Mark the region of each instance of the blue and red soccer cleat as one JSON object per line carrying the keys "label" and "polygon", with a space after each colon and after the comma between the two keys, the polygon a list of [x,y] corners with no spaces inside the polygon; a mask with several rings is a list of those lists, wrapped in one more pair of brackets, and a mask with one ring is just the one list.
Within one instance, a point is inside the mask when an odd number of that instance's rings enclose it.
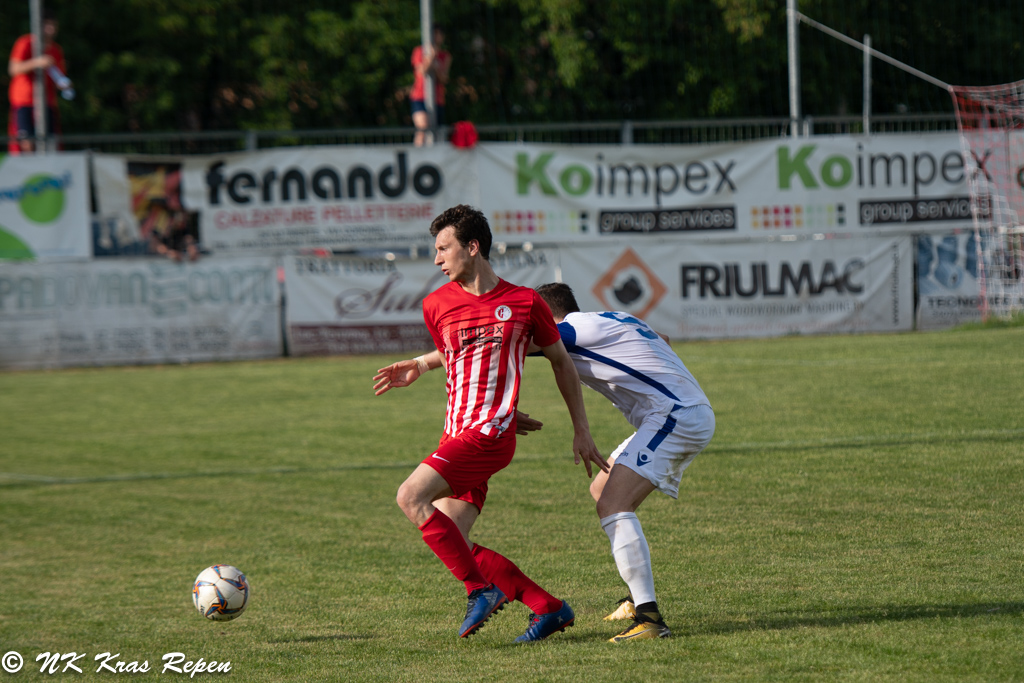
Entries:
{"label": "blue and red soccer cleat", "polygon": [[562,631],[573,625],[575,616],[574,612],[567,602],[563,601],[559,610],[545,614],[530,614],[530,623],[525,633],[517,638],[515,642],[520,643],[540,641],[557,632]]}
{"label": "blue and red soccer cleat", "polygon": [[492,583],[484,588],[475,590],[469,593],[466,617],[460,629],[460,637],[468,637],[480,629],[493,613],[501,609],[509,602],[505,594]]}

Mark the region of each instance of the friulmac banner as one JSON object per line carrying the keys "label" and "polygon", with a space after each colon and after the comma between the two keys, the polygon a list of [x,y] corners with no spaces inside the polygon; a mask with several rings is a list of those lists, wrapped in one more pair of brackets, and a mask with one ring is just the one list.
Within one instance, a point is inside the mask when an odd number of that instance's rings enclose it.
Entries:
{"label": "friulmac banner", "polygon": [[654,328],[674,338],[758,337],[795,334],[908,331],[913,323],[913,269],[910,236],[885,239],[855,239],[807,240],[798,242],[634,245],[621,244],[605,247],[569,247],[559,250],[564,280],[572,285],[583,310],[615,310],[629,313],[648,322]]}

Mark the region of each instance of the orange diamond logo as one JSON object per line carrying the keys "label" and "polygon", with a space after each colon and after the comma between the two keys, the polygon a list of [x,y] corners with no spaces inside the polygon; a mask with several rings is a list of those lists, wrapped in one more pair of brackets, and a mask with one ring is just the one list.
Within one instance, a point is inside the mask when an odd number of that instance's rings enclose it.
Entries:
{"label": "orange diamond logo", "polygon": [[631,248],[627,249],[595,284],[591,291],[607,310],[615,310],[627,312],[643,319],[667,293],[667,288]]}

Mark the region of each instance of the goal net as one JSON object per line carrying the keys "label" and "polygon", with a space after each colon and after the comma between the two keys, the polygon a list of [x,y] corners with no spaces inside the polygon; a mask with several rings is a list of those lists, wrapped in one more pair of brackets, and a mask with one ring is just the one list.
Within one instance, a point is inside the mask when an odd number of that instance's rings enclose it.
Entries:
{"label": "goal net", "polygon": [[1024,310],[1024,80],[1013,83],[986,87],[950,86],[956,113],[972,210],[981,311],[983,319],[991,316],[1006,317]]}

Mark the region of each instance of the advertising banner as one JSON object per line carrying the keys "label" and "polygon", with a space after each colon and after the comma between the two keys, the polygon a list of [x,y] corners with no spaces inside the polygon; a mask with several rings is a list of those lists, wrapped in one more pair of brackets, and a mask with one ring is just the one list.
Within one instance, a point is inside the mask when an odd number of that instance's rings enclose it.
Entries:
{"label": "advertising banner", "polygon": [[84,260],[90,258],[89,184],[85,154],[63,153],[13,156],[0,156],[0,260],[37,261],[55,261]]}
{"label": "advertising banner", "polygon": [[796,334],[909,331],[912,327],[913,301],[911,237],[861,238],[762,243],[694,243],[626,244],[566,247],[560,251],[563,280],[572,287],[583,310],[618,310],[643,319],[657,330],[675,338],[759,337]]}
{"label": "advertising banner", "polygon": [[514,243],[526,240],[591,241],[616,237],[670,237],[702,241],[787,235],[908,234],[971,226],[972,218],[959,139],[956,134],[919,134],[864,137],[822,137],[694,146],[561,146],[488,143],[477,146],[482,207],[491,221],[495,239]]}
{"label": "advertising banner", "polygon": [[[397,353],[420,353],[433,349],[433,342],[423,322],[422,302],[425,297],[449,280],[431,260],[389,260],[385,258],[336,257],[330,258],[292,256],[285,259],[285,277],[287,296],[287,323],[289,350],[292,355]],[[503,255],[491,253],[490,261],[498,276],[515,284],[533,287],[557,279],[557,252],[539,249],[527,252],[510,251]]]}
{"label": "advertising banner", "polygon": [[165,260],[139,259],[73,264],[9,264],[0,271],[0,367],[19,368],[225,360],[272,357],[282,354],[280,291],[273,258],[236,258],[205,259],[195,263],[175,264]]}
{"label": "advertising banner", "polygon": [[704,145],[555,145],[482,142],[470,151],[443,145],[429,148],[337,147],[298,148],[186,158],[183,164],[183,204],[189,211],[198,212],[201,243],[211,252],[330,252],[372,247],[430,249],[426,228],[436,214],[460,202],[477,206],[487,214],[496,241],[515,246],[530,243],[597,242],[614,238],[672,237],[690,241],[717,241],[781,236],[890,235],[948,232],[973,225],[965,173],[988,173],[986,152],[974,152],[966,165],[958,136],[953,133],[818,137]]}
{"label": "advertising banner", "polygon": [[[979,255],[974,230],[964,230],[944,235],[922,235],[917,238],[917,279],[919,300],[917,314],[917,328],[923,330],[947,329],[960,324],[981,321],[981,289],[979,281]],[[1017,278],[1013,286],[1005,288],[989,281],[986,296],[990,308],[1024,307],[1024,297]],[[995,271],[990,264],[986,264],[989,274]]]}
{"label": "advertising banner", "polygon": [[183,198],[186,209],[199,212],[199,231],[203,247],[213,252],[293,253],[303,250],[343,250],[358,246],[430,246],[434,243],[427,230],[432,219],[443,210],[460,203],[480,204],[472,153],[444,145],[426,148],[357,147],[353,146],[288,148],[268,151],[188,158],[184,161]]}
{"label": "advertising banner", "polygon": [[188,256],[187,243],[198,244],[198,214],[184,210],[181,197],[182,164],[180,159],[163,157],[129,157],[110,155],[92,155],[93,182],[97,198],[97,213],[93,221],[93,252],[96,257],[136,256],[159,253],[162,245]]}

